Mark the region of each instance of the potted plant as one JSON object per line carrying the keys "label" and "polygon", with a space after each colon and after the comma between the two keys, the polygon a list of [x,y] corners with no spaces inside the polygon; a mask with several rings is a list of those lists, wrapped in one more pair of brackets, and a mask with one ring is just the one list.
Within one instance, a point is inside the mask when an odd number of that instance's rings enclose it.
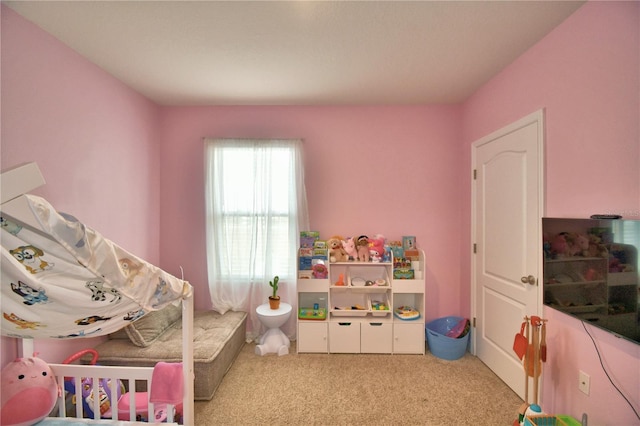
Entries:
{"label": "potted plant", "polygon": [[280,298],[277,294],[279,277],[275,276],[273,280],[269,282],[270,287],[272,287],[273,291],[273,292],[272,296],[269,296],[269,300],[270,308],[275,310],[280,308],[279,307],[280,303]]}

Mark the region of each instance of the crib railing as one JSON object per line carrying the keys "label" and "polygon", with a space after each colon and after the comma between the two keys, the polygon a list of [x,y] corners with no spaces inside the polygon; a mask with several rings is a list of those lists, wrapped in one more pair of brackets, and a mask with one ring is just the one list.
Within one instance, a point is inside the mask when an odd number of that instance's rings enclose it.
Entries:
{"label": "crib railing", "polygon": [[[105,419],[135,421],[145,420],[150,423],[172,423],[176,421],[175,411],[176,407],[170,404],[154,404],[149,401],[150,392],[136,392],[136,387],[142,383],[147,390],[151,389],[153,367],[126,367],[91,365],[59,364],[49,364],[53,371],[62,389],[62,393],[58,399],[58,417],[73,417],[77,418],[90,417],[91,413],[85,413],[83,402],[83,390],[85,394],[108,396],[111,408],[106,413],[100,397],[91,398],[92,419]],[[74,398],[75,414],[67,412],[67,400],[64,388],[65,381],[73,383],[70,388],[76,397]],[[117,392],[122,383],[127,392]],[[101,383],[110,385],[101,387]]]}

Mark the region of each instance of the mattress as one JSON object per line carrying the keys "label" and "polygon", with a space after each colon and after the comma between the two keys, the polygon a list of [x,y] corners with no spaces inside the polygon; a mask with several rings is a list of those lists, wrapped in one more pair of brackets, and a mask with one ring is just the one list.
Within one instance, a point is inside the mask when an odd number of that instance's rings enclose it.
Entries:
{"label": "mattress", "polygon": [[[195,384],[195,391],[194,396],[196,400],[210,400],[244,344],[245,340],[247,314],[243,312],[237,312],[229,311],[222,315],[214,311],[197,311],[194,315],[194,342],[193,349]],[[135,346],[128,338],[112,339],[100,344],[95,347],[99,355],[98,363],[102,365],[127,366],[138,366],[153,367],[158,361],[173,362],[178,362],[182,359],[181,348],[181,322],[179,319],[150,345],[146,347]]]}

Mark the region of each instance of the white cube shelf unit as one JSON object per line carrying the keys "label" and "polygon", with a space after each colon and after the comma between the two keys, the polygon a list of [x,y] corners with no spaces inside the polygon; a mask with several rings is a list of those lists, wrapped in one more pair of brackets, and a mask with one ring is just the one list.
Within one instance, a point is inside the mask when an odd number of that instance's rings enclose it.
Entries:
{"label": "white cube shelf unit", "polygon": [[[419,260],[414,279],[394,279],[393,261],[380,263],[355,261],[328,263],[328,279],[299,278],[297,282],[297,293],[299,310],[297,321],[297,353],[364,353],[425,354],[425,282],[424,277],[425,265],[424,252],[419,249]],[[407,320],[393,314],[396,309],[409,306],[420,313],[418,318]]]}

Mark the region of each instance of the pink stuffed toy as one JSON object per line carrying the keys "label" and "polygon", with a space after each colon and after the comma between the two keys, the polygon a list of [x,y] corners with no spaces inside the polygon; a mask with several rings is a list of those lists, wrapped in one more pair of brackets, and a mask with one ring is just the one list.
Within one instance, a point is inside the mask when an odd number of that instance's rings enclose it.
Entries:
{"label": "pink stuffed toy", "polygon": [[358,256],[358,254],[354,239],[350,236],[347,240],[343,240],[342,243],[343,248],[347,255],[350,259],[357,260]]}
{"label": "pink stuffed toy", "polygon": [[575,256],[588,256],[589,240],[587,236],[578,233],[574,235],[571,241],[571,254]]}
{"label": "pink stuffed toy", "polygon": [[384,243],[385,241],[383,237],[376,236],[376,238],[368,239],[369,245],[369,251],[370,257],[372,262],[380,262],[383,260],[384,252],[385,252]]}
{"label": "pink stuffed toy", "polygon": [[19,358],[8,364],[2,369],[1,390],[0,423],[5,426],[24,426],[36,424],[50,414],[56,403],[57,399],[61,394],[61,390],[49,365],[41,359],[34,356],[29,358]]}

